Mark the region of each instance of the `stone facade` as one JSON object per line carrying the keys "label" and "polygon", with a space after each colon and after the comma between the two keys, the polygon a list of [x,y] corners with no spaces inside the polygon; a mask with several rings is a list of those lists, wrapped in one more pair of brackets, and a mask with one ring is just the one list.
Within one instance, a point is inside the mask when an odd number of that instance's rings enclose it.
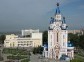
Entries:
{"label": "stone facade", "polygon": [[[44,52],[43,53],[44,57],[46,57],[52,59],[59,59],[64,55],[65,55],[71,58],[74,58],[74,47],[71,46],[73,45],[69,42],[68,41],[68,32],[66,23],[65,19],[66,18],[62,16],[60,12],[59,5],[59,3],[57,3],[57,7],[55,15],[53,18],[51,18],[50,24],[48,32],[48,47],[46,47],[44,45]],[[47,50],[45,49],[47,48]],[[69,45],[70,45],[70,46],[69,47]]]}
{"label": "stone facade", "polygon": [[[20,36],[12,34],[10,35],[6,35],[6,38],[4,42],[4,47],[9,47],[7,48],[12,47],[35,47],[42,46],[42,35],[41,31],[40,33],[38,29],[38,31],[34,30],[36,31],[32,30],[23,30],[24,32],[23,31],[21,36]],[[32,33],[32,31],[33,31],[33,32]],[[27,34],[24,34],[25,33]]]}

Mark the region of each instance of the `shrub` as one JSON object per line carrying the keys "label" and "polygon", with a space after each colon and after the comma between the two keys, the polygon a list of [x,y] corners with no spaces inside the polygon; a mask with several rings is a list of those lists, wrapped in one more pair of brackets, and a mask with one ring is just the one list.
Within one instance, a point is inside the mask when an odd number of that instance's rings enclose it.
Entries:
{"label": "shrub", "polygon": [[43,49],[40,45],[39,47],[35,47],[33,50],[33,54],[42,54],[43,50]]}
{"label": "shrub", "polygon": [[19,60],[22,59],[27,58],[27,56],[7,56],[7,59]]}
{"label": "shrub", "polygon": [[69,62],[84,62],[82,59],[74,59]]}
{"label": "shrub", "polygon": [[25,59],[20,62],[29,62],[31,60],[29,59]]}
{"label": "shrub", "polygon": [[0,61],[3,61],[3,57],[0,57]]}

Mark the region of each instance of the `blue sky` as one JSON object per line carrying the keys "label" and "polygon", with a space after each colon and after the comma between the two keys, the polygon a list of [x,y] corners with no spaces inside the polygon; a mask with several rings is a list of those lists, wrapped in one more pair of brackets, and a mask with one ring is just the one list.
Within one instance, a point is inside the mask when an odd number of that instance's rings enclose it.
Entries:
{"label": "blue sky", "polygon": [[50,16],[51,17],[54,15],[56,7],[56,3],[59,2],[60,4],[60,8],[62,15],[66,17],[67,26],[68,24],[69,28],[67,29],[79,29],[84,28],[84,0],[0,0],[0,29],[1,33],[3,30],[4,32],[9,31],[19,31],[23,29],[31,29],[29,28],[35,29],[39,29],[43,31],[43,30],[47,30],[49,25],[50,20]]}

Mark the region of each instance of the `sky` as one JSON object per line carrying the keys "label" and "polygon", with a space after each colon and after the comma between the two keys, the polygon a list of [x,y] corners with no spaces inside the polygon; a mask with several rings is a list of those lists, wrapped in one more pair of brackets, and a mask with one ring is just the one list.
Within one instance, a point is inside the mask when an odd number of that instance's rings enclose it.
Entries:
{"label": "sky", "polygon": [[40,29],[40,31],[47,30],[48,30],[50,19],[53,15],[54,16],[56,8],[56,3],[59,2],[60,4],[60,8],[62,15],[66,17],[66,22],[68,26],[68,29],[80,29],[84,28],[84,0],[0,0],[0,32],[15,31],[19,31],[23,29]]}

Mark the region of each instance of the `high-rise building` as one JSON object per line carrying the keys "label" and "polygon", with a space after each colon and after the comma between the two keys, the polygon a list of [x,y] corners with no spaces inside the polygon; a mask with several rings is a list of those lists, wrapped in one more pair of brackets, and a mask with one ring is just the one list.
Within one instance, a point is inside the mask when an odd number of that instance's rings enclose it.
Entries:
{"label": "high-rise building", "polygon": [[52,16],[50,23],[48,33],[48,46],[46,46],[48,47],[44,46],[44,50],[43,55],[48,58],[55,59],[59,59],[63,56],[66,56],[72,58],[70,59],[74,58],[74,48],[70,42],[68,42],[68,34],[67,27],[65,19],[66,18],[62,16],[59,8],[59,3],[57,3],[56,13],[55,14],[53,18]]}

